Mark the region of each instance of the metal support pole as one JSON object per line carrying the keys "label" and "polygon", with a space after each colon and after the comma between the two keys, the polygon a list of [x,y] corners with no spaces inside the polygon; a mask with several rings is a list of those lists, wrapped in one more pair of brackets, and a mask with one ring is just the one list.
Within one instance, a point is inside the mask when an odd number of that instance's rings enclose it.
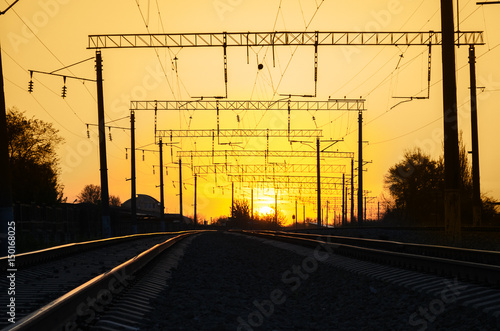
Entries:
{"label": "metal support pole", "polygon": [[163,165],[163,144],[161,136],[159,139],[159,152],[160,174],[160,215],[161,227],[164,228],[165,224],[164,213],[165,209],[164,194],[164,177],[163,170],[164,172]]}
{"label": "metal support pole", "polygon": [[275,224],[277,228],[278,224],[278,208],[277,210],[278,206],[277,207],[278,203],[277,202],[278,198],[278,194],[276,190],[275,195]]}
{"label": "metal support pole", "polygon": [[354,214],[354,159],[351,159],[351,215],[350,220],[351,224],[354,224],[355,219]]}
{"label": "metal support pole", "polygon": [[232,188],[231,205],[231,219],[234,220],[234,182],[230,183],[232,184]]}
{"label": "metal support pole", "polygon": [[367,218],[367,198],[365,195],[364,200],[364,216],[366,221]]}
{"label": "metal support pole", "polygon": [[444,123],[444,157],[445,167],[444,171],[445,183],[444,209],[445,213],[445,231],[451,241],[458,244],[461,240],[461,231],[460,180],[458,135],[457,102],[456,82],[454,18],[453,11],[453,0],[441,0],[442,60],[443,82],[443,101]]}
{"label": "metal support pole", "polygon": [[197,226],[197,174],[195,174],[194,177],[194,221],[193,219],[194,224],[194,228],[198,227]]}
{"label": "metal support pole", "polygon": [[321,178],[320,169],[320,141],[318,137],[317,140],[317,226],[321,228],[321,186],[320,182]]}
{"label": "metal support pole", "polygon": [[102,67],[102,62],[101,51],[97,50],[96,53],[96,71],[97,91],[98,113],[99,141],[100,165],[101,196],[102,216],[102,237],[107,238],[111,237],[111,227],[109,205],[108,177],[107,172],[106,141],[104,106],[103,88]]}
{"label": "metal support pole", "polygon": [[180,221],[182,224],[183,220],[183,191],[182,172],[182,160],[183,159],[179,158],[179,195],[180,213],[179,211],[180,217]]}
{"label": "metal support pole", "polygon": [[131,132],[131,211],[132,233],[137,234],[137,220],[136,187],[136,162],[135,155],[136,157],[135,150],[135,113],[132,109],[130,114]]}
{"label": "metal support pole", "polygon": [[479,158],[478,135],[477,105],[476,67],[475,69],[476,58],[474,45],[470,45],[469,50],[470,80],[471,111],[471,117],[472,163],[473,200],[473,226],[481,226],[481,222],[482,204],[480,192],[480,177]]}
{"label": "metal support pole", "polygon": [[329,208],[329,200],[327,200],[326,203],[326,214],[325,221],[325,225],[328,229],[328,224]]}
{"label": "metal support pole", "polygon": [[377,201],[377,221],[380,221],[380,203],[381,202]]}
{"label": "metal support pole", "polygon": [[254,215],[253,217],[254,207],[254,201],[253,186],[251,189],[251,220],[253,223],[253,219]]}
{"label": "metal support pole", "polygon": [[0,172],[2,179],[0,182],[0,211],[1,235],[0,239],[1,243],[0,249],[0,256],[6,256],[8,247],[7,243],[8,231],[8,226],[13,225],[14,219],[12,200],[12,186],[7,137],[6,109],[3,78],[3,72],[1,54],[1,46],[0,49]]}
{"label": "metal support pole", "polygon": [[348,196],[348,188],[346,184],[345,191],[345,217],[344,221],[345,219],[345,224],[347,224],[347,222],[348,216],[347,218],[348,210],[347,206]]}
{"label": "metal support pole", "polygon": [[295,205],[295,229],[299,228],[298,227],[298,216],[297,211],[298,213],[297,206],[298,202],[296,198]]}
{"label": "metal support pole", "polygon": [[303,207],[303,218],[304,228],[306,224],[306,207],[304,202]]}
{"label": "metal support pole", "polygon": [[358,140],[358,217],[357,215],[358,224],[362,224],[364,219],[363,208],[363,145],[362,124],[363,120],[362,115],[362,111],[359,111],[358,118],[358,124],[359,126],[358,131],[359,135]]}
{"label": "metal support pole", "polygon": [[342,177],[342,214],[342,225],[345,225],[346,220],[346,216],[345,214],[346,210],[345,201],[345,175],[343,172]]}

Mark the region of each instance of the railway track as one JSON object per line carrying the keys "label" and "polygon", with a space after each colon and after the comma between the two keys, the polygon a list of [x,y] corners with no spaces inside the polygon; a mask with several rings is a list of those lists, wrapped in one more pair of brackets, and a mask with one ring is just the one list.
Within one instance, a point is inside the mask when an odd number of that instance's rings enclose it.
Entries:
{"label": "railway track", "polygon": [[[21,266],[16,273],[16,292],[15,296],[16,304],[15,319],[17,324],[13,325],[3,319],[0,328],[16,330],[50,330],[57,329],[53,322],[64,320],[61,316],[72,315],[67,302],[72,302],[84,293],[93,293],[87,289],[93,286],[81,284],[100,284],[99,279],[107,279],[112,275],[114,280],[110,283],[114,289],[124,287],[128,284],[133,274],[130,267],[118,268],[128,263],[135,266],[140,261],[149,261],[151,257],[178,241],[199,231],[187,231],[179,233],[161,233],[129,236],[61,246],[16,256],[16,265]],[[1,288],[8,288],[8,278],[2,277],[0,284]],[[46,318],[47,313],[55,310],[57,318]],[[61,315],[61,306],[66,308]],[[150,250],[154,253],[144,254]],[[2,263],[7,262],[2,258]]]}
{"label": "railway track", "polygon": [[[332,266],[436,297],[431,303],[441,300],[445,291],[452,291],[455,295],[452,302],[482,311],[500,321],[500,268],[493,264],[499,256],[492,252],[472,251],[445,247],[440,247],[346,237],[287,233],[268,231],[237,231],[232,235],[250,237],[262,244],[272,245],[305,256],[314,256],[314,252],[328,252],[328,258],[320,261]],[[81,282],[71,289],[67,289],[41,308],[31,312],[12,326],[8,326],[5,330],[142,330],[159,304],[160,296],[167,286],[176,286],[167,282],[173,270],[181,260],[183,249],[198,235],[207,231],[193,231],[159,238],[161,242],[120,264],[112,268],[104,267],[87,282]],[[411,316],[409,323],[410,327],[422,320],[420,315]],[[48,287],[45,291],[26,293],[32,298],[42,295],[52,287]],[[55,277],[52,288],[62,285],[64,279]],[[101,252],[99,261],[105,260],[105,254]],[[60,274],[49,268],[49,273],[56,275]],[[32,278],[33,274],[26,275]]]}
{"label": "railway track", "polygon": [[473,307],[493,316],[500,322],[500,252],[465,249],[441,246],[424,245],[359,238],[272,231],[242,231],[243,234],[269,240],[311,248],[324,250],[330,253],[328,263],[349,271],[365,275],[439,297],[443,289],[443,284],[454,284],[455,288],[462,289],[459,296],[455,298],[456,302],[467,307]]}

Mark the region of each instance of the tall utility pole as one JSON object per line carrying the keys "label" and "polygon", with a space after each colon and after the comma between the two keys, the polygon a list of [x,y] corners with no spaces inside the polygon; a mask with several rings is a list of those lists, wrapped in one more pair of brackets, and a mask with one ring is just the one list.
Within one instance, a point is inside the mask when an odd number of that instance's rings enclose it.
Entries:
{"label": "tall utility pole", "polygon": [[317,225],[319,229],[321,226],[321,185],[320,181],[321,181],[320,160],[320,141],[318,137],[317,140],[317,169]]}
{"label": "tall utility pole", "polygon": [[254,200],[253,190],[253,186],[251,189],[251,220],[253,223],[253,215],[254,207],[254,203],[253,198]]}
{"label": "tall utility pole", "polygon": [[346,219],[346,215],[345,196],[345,175],[343,172],[342,177],[342,225],[345,225]]}
{"label": "tall utility pole", "polygon": [[350,220],[351,224],[354,224],[354,159],[351,159],[351,213]]}
{"label": "tall utility pole", "polygon": [[358,140],[358,212],[357,221],[360,226],[363,222],[363,216],[364,218],[363,211],[363,150],[362,121],[363,123],[362,115],[362,111],[359,111],[358,116],[358,126],[359,124],[358,133],[359,133]]}
{"label": "tall utility pole", "polygon": [[325,227],[329,228],[328,227],[329,211],[329,200],[327,200],[326,203],[326,212],[325,223]]}
{"label": "tall utility pole", "polygon": [[297,206],[298,202],[296,198],[295,205],[295,229],[299,228],[298,227],[298,216],[297,211],[298,213]]}
{"label": "tall utility pole", "polygon": [[445,231],[451,241],[458,243],[461,239],[460,173],[459,164],[458,129],[457,108],[455,53],[453,0],[441,0],[442,60],[443,82],[443,97],[444,129],[445,193],[444,197],[445,225]]}
{"label": "tall utility pole", "polygon": [[182,188],[183,190],[182,173],[182,160],[183,159],[179,158],[179,195],[180,203],[179,201],[180,207],[180,213],[179,211],[180,217],[180,221],[182,224],[183,220],[183,195]]}
{"label": "tall utility pole", "polygon": [[380,201],[377,201],[377,221],[380,221]]}
{"label": "tall utility pole", "polygon": [[278,224],[278,205],[277,200],[278,202],[278,194],[276,189],[275,192],[275,224],[277,228]]}
{"label": "tall utility pole", "polygon": [[137,221],[136,198],[136,166],[135,143],[135,112],[131,111],[130,115],[131,131],[131,213],[132,231],[133,235],[137,233]]}
{"label": "tall utility pole", "polygon": [[233,221],[234,217],[234,182],[230,183],[232,184],[232,189],[231,187],[232,192],[231,199],[231,218]]}
{"label": "tall utility pole", "polygon": [[304,202],[303,207],[303,218],[304,228],[306,224],[306,207]]}
{"label": "tall utility pole", "polygon": [[367,210],[367,198],[365,195],[364,200],[364,212],[365,218],[366,220]]}
{"label": "tall utility pole", "polygon": [[165,224],[164,214],[165,208],[164,193],[164,189],[163,160],[163,145],[162,138],[159,138],[159,152],[160,174],[160,218],[161,226],[162,230],[164,230]]}
{"label": "tall utility pole", "polygon": [[195,174],[194,177],[194,218],[193,222],[194,224],[194,228],[196,228],[197,224],[197,174]]}
{"label": "tall utility pole", "polygon": [[477,105],[476,67],[475,66],[476,61],[475,50],[475,46],[470,44],[469,49],[470,82],[471,110],[471,117],[472,163],[473,200],[473,226],[481,226],[482,203],[480,193],[480,179],[479,158],[478,135]]}
{"label": "tall utility pole", "polygon": [[6,109],[4,89],[3,78],[3,74],[1,54],[1,46],[0,48],[0,174],[2,175],[2,179],[0,182],[0,216],[1,230],[0,235],[1,247],[0,256],[6,256],[8,247],[7,242],[8,227],[14,220],[12,201],[12,188],[7,136]]}
{"label": "tall utility pole", "polygon": [[[1,55],[1,45],[0,48],[0,172],[2,179],[0,182],[0,256],[6,256],[8,247],[7,242],[8,227],[14,220],[14,216],[12,202],[12,187],[7,136],[6,111],[3,77],[3,71]],[[20,0],[17,0],[12,3],[4,10],[0,12],[0,16],[4,14]]]}
{"label": "tall utility pole", "polygon": [[100,165],[101,196],[102,214],[102,237],[105,238],[111,237],[111,230],[109,206],[109,199],[108,182],[107,167],[106,144],[105,122],[104,109],[103,84],[102,71],[102,63],[101,50],[96,50],[96,69],[97,91],[98,113],[99,141]]}

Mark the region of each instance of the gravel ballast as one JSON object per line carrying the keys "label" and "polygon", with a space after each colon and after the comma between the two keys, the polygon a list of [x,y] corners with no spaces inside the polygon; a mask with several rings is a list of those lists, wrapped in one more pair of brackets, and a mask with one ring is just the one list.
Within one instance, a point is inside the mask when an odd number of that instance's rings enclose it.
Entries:
{"label": "gravel ballast", "polygon": [[231,233],[215,232],[198,236],[187,249],[177,269],[173,273],[167,287],[153,304],[155,308],[149,315],[144,317],[145,330],[450,330],[497,330],[496,320],[476,310],[464,308],[450,302],[446,303],[435,298],[363,276],[357,275],[320,262],[324,253],[310,251],[311,255],[305,257],[288,250],[264,244],[260,241]]}

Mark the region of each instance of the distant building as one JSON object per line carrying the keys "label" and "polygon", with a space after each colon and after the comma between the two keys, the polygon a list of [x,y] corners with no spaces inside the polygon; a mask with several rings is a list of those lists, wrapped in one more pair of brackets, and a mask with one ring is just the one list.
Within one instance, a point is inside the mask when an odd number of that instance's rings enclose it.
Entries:
{"label": "distant building", "polygon": [[[137,212],[148,213],[160,216],[161,212],[160,202],[154,198],[148,195],[142,194],[138,194],[136,198],[136,204]],[[120,205],[124,208],[131,209],[131,199],[130,199],[126,201]]]}
{"label": "distant building", "polygon": [[[160,218],[161,212],[160,202],[154,198],[148,195],[142,194],[138,194],[136,198],[136,207],[138,215],[142,214],[146,214],[153,215]],[[168,222],[191,224],[193,220],[186,216],[183,216],[181,223],[181,218],[179,214],[165,214],[165,221]],[[131,209],[131,201],[130,199],[124,202],[123,202],[121,206],[122,208]]]}

